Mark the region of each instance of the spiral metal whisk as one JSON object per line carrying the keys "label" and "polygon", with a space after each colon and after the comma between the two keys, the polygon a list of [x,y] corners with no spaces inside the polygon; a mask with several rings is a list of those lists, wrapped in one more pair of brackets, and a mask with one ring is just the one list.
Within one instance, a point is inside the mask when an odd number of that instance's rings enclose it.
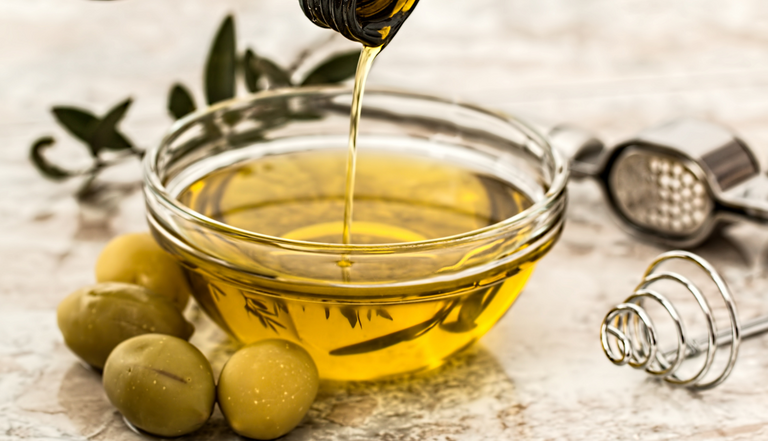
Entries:
{"label": "spiral metal whisk", "polygon": [[[631,296],[608,312],[601,326],[601,343],[606,356],[616,365],[628,364],[634,368],[641,369],[672,384],[699,390],[710,389],[722,383],[732,371],[736,361],[741,340],[768,331],[768,316],[759,318],[742,325],[739,319],[735,302],[728,286],[712,265],[697,255],[683,251],[672,251],[660,255],[647,269],[642,281]],[[693,262],[711,278],[724,301],[730,324],[719,331],[709,303],[698,287],[685,277],[678,273],[659,270],[661,263],[677,259]],[[666,296],[652,289],[652,285],[661,280],[668,280],[680,284],[694,297],[706,319],[707,334],[698,338],[690,338],[680,314]],[[646,300],[655,300],[664,308],[671,318],[677,331],[677,348],[664,351],[658,349],[658,331],[643,305]],[[720,374],[712,380],[704,381],[713,365],[717,349],[730,344],[728,360]],[[677,374],[686,359],[705,355],[704,363],[699,370],[687,378],[682,378]],[[610,345],[609,336],[615,338],[615,345]]]}

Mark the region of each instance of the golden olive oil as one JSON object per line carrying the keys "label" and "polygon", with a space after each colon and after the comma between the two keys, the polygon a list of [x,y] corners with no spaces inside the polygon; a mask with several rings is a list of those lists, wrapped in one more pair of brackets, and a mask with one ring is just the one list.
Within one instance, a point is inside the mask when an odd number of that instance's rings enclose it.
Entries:
{"label": "golden olive oil", "polygon": [[[466,264],[487,250],[474,248],[464,255],[443,260],[440,248],[423,254],[421,263],[397,268],[393,274],[379,274],[376,266],[357,265],[354,257],[338,256],[312,268],[290,258],[283,275],[278,272],[267,277],[249,277],[247,283],[227,282],[213,262],[197,261],[197,271],[190,272],[196,297],[209,314],[226,330],[244,343],[276,337],[295,341],[311,352],[324,378],[364,380],[435,367],[485,333],[515,301],[541,253],[533,251],[522,261],[515,261],[492,270],[425,287],[400,287],[374,286],[351,293],[350,298],[331,301],[313,300],[314,288],[295,281],[305,272],[330,281],[355,283],[361,280],[399,280],[432,264],[436,275]],[[391,244],[435,239],[461,234],[506,220],[530,206],[530,199],[510,183],[450,161],[397,151],[362,149],[359,154],[354,197],[355,221],[349,241],[354,244]],[[344,229],[346,152],[341,148],[292,152],[243,161],[213,171],[199,178],[179,194],[180,201],[199,213],[230,226],[275,237],[309,242],[341,243]],[[236,262],[244,258],[244,249],[211,242],[225,261]],[[334,297],[331,289],[324,298]]]}
{"label": "golden olive oil", "polygon": [[[244,248],[223,238],[190,231],[198,242],[204,241],[225,267],[178,248],[181,258],[195,267],[189,274],[196,298],[215,321],[236,338],[245,343],[276,337],[295,341],[310,352],[323,378],[343,380],[369,380],[436,367],[486,333],[511,306],[529,277],[536,260],[550,248],[552,240],[528,250],[517,261],[511,258],[521,245],[514,234],[463,245],[446,241],[444,245],[406,253],[400,265],[376,259],[376,252],[357,254],[351,251],[305,255],[285,244],[286,251],[264,251],[256,242]],[[364,44],[355,79],[347,150],[332,148],[288,152],[229,164],[207,173],[180,192],[179,200],[198,213],[223,224],[262,235],[317,244],[318,249],[334,244],[361,246],[420,242],[459,235],[507,220],[531,206],[531,199],[508,182],[440,157],[382,149],[358,150],[358,134],[365,83],[373,62],[416,4],[416,0],[366,0],[357,2],[356,11],[348,10],[353,3],[302,0],[302,7],[312,20],[323,27],[331,27]],[[350,12],[365,20],[359,34],[326,18],[341,17]],[[251,268],[247,274],[228,272],[226,265]],[[335,14],[316,14],[334,6]],[[382,254],[397,252],[385,248]]]}
{"label": "golden olive oil", "polygon": [[350,129],[347,160],[346,167],[345,195],[344,224],[342,238],[344,244],[351,244],[351,232],[354,198],[356,172],[357,154],[357,142],[358,136],[362,102],[366,81],[371,68],[376,57],[381,51],[382,47],[371,47],[365,46],[362,51],[358,64],[355,80],[351,110],[350,123]]}
{"label": "golden olive oil", "polygon": [[[449,162],[422,156],[376,150],[365,150],[360,152],[355,191],[355,222],[349,242],[355,244],[374,244],[412,242],[452,236],[492,225],[513,216],[530,206],[530,199],[510,184],[492,176],[481,174]],[[343,149],[323,149],[268,156],[232,165],[212,172],[196,181],[180,194],[179,200],[194,210],[212,219],[244,230],[281,238],[322,243],[342,243],[345,207],[347,199],[345,173],[347,165]]]}

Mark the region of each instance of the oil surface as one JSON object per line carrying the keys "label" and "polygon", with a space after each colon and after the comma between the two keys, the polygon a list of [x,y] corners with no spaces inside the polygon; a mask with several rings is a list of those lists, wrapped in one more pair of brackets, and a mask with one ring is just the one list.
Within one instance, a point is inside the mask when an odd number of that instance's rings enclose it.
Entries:
{"label": "oil surface", "polygon": [[[485,175],[445,162],[421,156],[367,150],[362,152],[356,172],[355,222],[349,242],[355,244],[373,244],[411,242],[457,235],[491,225],[513,216],[531,205],[530,199],[510,184],[491,176]],[[345,204],[347,197],[345,177],[345,152],[341,149],[326,149],[270,156],[233,165],[213,172],[196,181],[180,194],[179,200],[194,210],[214,220],[249,231],[282,238],[323,243],[341,243],[343,239]]]}
{"label": "oil surface", "polygon": [[[427,293],[417,291],[408,302],[393,301],[403,289],[385,286],[353,293],[349,300],[322,302],[312,298],[313,288],[291,282],[303,270],[339,281],[380,279],[365,272],[378,270],[376,266],[352,265],[340,269],[344,256],[329,260],[324,265],[305,265],[296,261],[294,268],[266,277],[247,277],[247,283],[233,283],[221,276],[219,267],[182,255],[182,260],[194,262],[198,269],[190,272],[196,298],[213,319],[236,338],[246,343],[268,338],[285,338],[299,343],[311,353],[324,379],[365,380],[436,367],[484,334],[511,306],[530,275],[539,253],[532,251],[525,261],[512,262],[488,272],[451,280]],[[355,244],[408,242],[452,236],[497,223],[530,206],[530,199],[510,184],[452,163],[423,156],[366,149],[360,151],[355,198],[355,222],[350,241]],[[314,242],[338,243],[342,241],[345,188],[346,151],[342,148],[281,154],[238,163],[209,173],[187,187],[178,198],[199,213],[232,226],[272,236]],[[235,262],[243,258],[242,250],[221,245],[225,260]],[[441,249],[424,254],[426,265],[441,261]],[[453,256],[449,263],[459,265],[467,259]],[[401,268],[402,273],[419,268]],[[371,301],[371,294],[382,301]],[[338,277],[343,270],[348,276]]]}

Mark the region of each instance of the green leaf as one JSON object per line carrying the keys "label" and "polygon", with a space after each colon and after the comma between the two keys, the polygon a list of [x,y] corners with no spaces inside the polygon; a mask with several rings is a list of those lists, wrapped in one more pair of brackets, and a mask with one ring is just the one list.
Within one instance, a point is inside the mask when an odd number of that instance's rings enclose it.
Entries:
{"label": "green leaf", "polygon": [[70,133],[75,137],[86,143],[89,147],[93,156],[98,154],[91,145],[91,138],[99,124],[99,119],[94,115],[86,110],[73,107],[61,107],[57,106],[52,109],[53,114],[61,125]]}
{"label": "green leaf", "polygon": [[278,321],[279,315],[276,304],[274,312],[269,311],[267,305],[255,299],[249,297],[245,297],[245,308],[247,313],[257,318],[264,328],[270,328],[274,333],[279,333],[277,328],[286,329],[285,325],[284,325]]}
{"label": "green leaf", "polygon": [[132,143],[123,135],[118,130],[117,125],[124,117],[132,103],[132,99],[128,98],[115,106],[101,119],[89,140],[89,144],[92,150],[98,153],[101,149],[116,150],[129,150],[133,149]]}
{"label": "green leaf", "polygon": [[76,174],[63,169],[50,163],[43,155],[43,151],[53,145],[55,142],[52,137],[44,137],[37,140],[32,146],[30,152],[30,159],[40,173],[47,178],[56,181],[62,181],[76,175]]}
{"label": "green leaf", "polygon": [[297,111],[291,112],[289,116],[292,120],[299,121],[311,121],[323,119],[323,115],[321,113],[317,113],[307,110],[309,111]]}
{"label": "green leaf", "polygon": [[[347,319],[352,329],[354,329],[356,325],[360,320],[357,312],[354,307],[341,307],[340,310],[341,314]],[[361,326],[362,328],[362,323]]]}
{"label": "green leaf", "polygon": [[303,86],[323,84],[332,84],[342,82],[355,76],[358,62],[360,55],[360,51],[351,51],[353,52],[342,53],[331,58],[322,63],[310,72],[301,84]]}
{"label": "green leaf", "polygon": [[376,338],[359,343],[331,350],[329,354],[333,356],[339,356],[354,355],[372,352],[396,345],[403,342],[413,340],[427,332],[443,321],[457,305],[458,301],[454,301],[440,310],[431,318],[423,322],[407,328]]}
{"label": "green leaf", "polygon": [[251,58],[246,60],[248,64],[246,70],[250,69],[254,72],[266,76],[270,84],[270,88],[274,88],[287,87],[292,85],[290,75],[287,71],[268,59],[256,55],[251,50],[252,56]]}
{"label": "green leaf", "polygon": [[196,110],[196,106],[190,92],[183,85],[176,83],[172,88],[169,95],[168,104],[168,109],[171,115],[176,119],[180,119]]}
{"label": "green leaf", "polygon": [[129,97],[116,105],[111,109],[107,113],[102,119],[101,124],[105,126],[114,128],[124,117],[128,110],[132,104],[132,98]]}
{"label": "green leaf", "polygon": [[255,60],[257,57],[251,49],[247,49],[244,58],[244,75],[246,87],[251,93],[255,93],[260,90],[259,83],[262,73],[254,68]]}
{"label": "green leaf", "polygon": [[440,324],[440,329],[454,333],[460,333],[467,332],[477,327],[476,321],[490,304],[497,294],[503,284],[500,283],[486,289],[477,291],[463,300],[458,316],[457,320],[453,322]]}
{"label": "green leaf", "polygon": [[222,115],[222,119],[224,123],[231,127],[235,125],[242,120],[243,116],[243,111],[238,109],[234,109],[236,110],[231,110],[227,111]]}
{"label": "green leaf", "polygon": [[393,319],[392,317],[387,310],[382,308],[378,308],[376,311],[377,316],[382,317],[388,320],[392,321]]}
{"label": "green leaf", "polygon": [[236,56],[235,25],[232,15],[226,17],[219,29],[212,45],[207,61],[205,73],[205,91],[208,104],[212,104],[235,97],[235,87],[236,67],[237,63]]}
{"label": "green leaf", "polygon": [[86,143],[92,156],[96,157],[103,148],[114,150],[124,150],[133,148],[131,142],[117,130],[117,125],[124,116],[133,101],[129,98],[117,105],[107,113],[102,120],[88,111],[81,108],[56,106],[51,110],[60,124],[70,133],[77,138]]}

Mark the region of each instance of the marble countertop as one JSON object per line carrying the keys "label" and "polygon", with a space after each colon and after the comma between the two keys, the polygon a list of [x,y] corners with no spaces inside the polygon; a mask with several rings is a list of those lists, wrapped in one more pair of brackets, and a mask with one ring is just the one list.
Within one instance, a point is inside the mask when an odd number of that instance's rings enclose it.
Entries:
{"label": "marble countertop", "polygon": [[[304,48],[329,35],[306,22],[295,1],[191,0],[92,2],[81,0],[3,0],[0,9],[0,306],[0,440],[137,440],[105,398],[97,375],[81,366],[64,345],[55,323],[55,305],[68,293],[93,281],[92,266],[101,248],[115,234],[146,229],[141,194],[128,190],[112,212],[81,206],[71,196],[75,184],[55,184],[41,178],[27,160],[29,144],[46,133],[60,140],[50,155],[73,166],[82,162],[81,150],[55,123],[48,110],[54,104],[80,105],[100,113],[128,95],[136,100],[122,128],[144,147],[157,142],[170,123],[164,107],[169,85],[181,79],[200,97],[202,65],[211,36],[226,12],[236,13],[240,42],[287,65]],[[646,440],[760,439],[768,437],[768,336],[743,343],[737,367],[726,383],[712,391],[697,393],[666,386],[633,369],[613,367],[601,352],[597,330],[606,311],[630,293],[648,264],[663,248],[628,237],[613,222],[594,182],[570,183],[570,204],[565,232],[554,250],[542,261],[515,307],[472,350],[438,370],[412,379],[370,384],[325,383],[307,418],[286,440],[497,440],[501,439]],[[497,108],[580,124],[613,143],[665,118],[684,115],[706,118],[734,128],[765,160],[768,142],[768,3],[761,0],[636,0],[618,2],[611,0],[424,0],[375,68],[369,83],[431,92]],[[768,229],[737,224],[695,250],[720,269],[736,296],[745,319],[768,311]],[[222,334],[200,315],[195,341],[215,360],[230,347]],[[204,429],[183,439],[209,440],[236,439],[218,412]],[[138,170],[124,172],[135,179]]]}

